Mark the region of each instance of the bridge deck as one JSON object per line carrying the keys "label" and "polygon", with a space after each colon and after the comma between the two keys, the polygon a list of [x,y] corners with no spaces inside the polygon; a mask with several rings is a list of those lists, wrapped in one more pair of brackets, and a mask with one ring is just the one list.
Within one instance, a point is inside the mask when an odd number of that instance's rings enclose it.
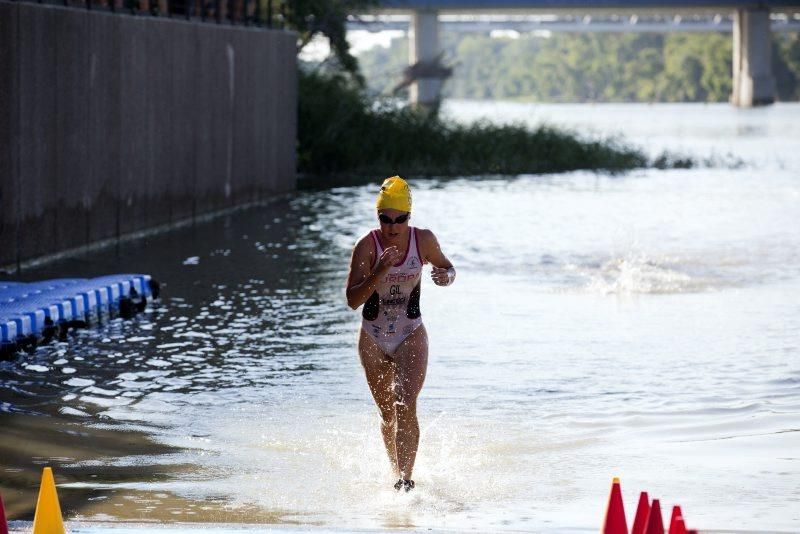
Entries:
{"label": "bridge deck", "polygon": [[744,0],[380,0],[378,11],[399,11],[430,10],[460,12],[480,11],[484,12],[527,11],[549,12],[566,11],[579,12],[613,10],[629,11],[633,10],[656,11],[682,11],[723,10],[767,8],[773,9],[800,8],[800,0],[768,0],[764,1]]}

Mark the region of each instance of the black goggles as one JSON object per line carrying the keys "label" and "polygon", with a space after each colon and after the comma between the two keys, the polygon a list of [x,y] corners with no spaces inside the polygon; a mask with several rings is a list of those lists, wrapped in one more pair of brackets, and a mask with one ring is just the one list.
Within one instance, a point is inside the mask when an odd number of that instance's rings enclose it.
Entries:
{"label": "black goggles", "polygon": [[405,223],[408,219],[411,213],[406,213],[399,216],[394,220],[386,215],[380,213],[378,217],[381,223],[386,224],[401,224]]}

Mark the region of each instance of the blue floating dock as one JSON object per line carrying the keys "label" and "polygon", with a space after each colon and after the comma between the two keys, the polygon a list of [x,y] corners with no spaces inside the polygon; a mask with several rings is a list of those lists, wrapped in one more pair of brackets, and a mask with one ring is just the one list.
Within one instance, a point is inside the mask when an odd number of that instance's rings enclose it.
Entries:
{"label": "blue floating dock", "polygon": [[58,279],[26,283],[0,281],[0,345],[13,345],[22,339],[42,336],[46,328],[66,324],[72,321],[85,321],[93,316],[97,317],[118,312],[127,302],[146,302],[147,297],[154,296],[154,283],[149,275],[139,274],[117,274],[89,279]]}

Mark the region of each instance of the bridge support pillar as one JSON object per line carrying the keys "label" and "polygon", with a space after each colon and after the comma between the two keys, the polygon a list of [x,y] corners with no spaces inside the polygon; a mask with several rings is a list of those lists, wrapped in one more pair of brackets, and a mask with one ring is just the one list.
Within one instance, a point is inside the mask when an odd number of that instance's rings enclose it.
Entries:
{"label": "bridge support pillar", "polygon": [[[440,52],[439,29],[438,12],[434,10],[418,10],[413,13],[409,30],[409,61],[412,66],[418,63],[432,63],[436,61]],[[439,78],[425,77],[419,77],[409,88],[410,102],[425,105],[431,105],[437,102],[443,81]]]}
{"label": "bridge support pillar", "polygon": [[730,100],[735,106],[748,107],[773,104],[775,92],[775,81],[772,71],[770,9],[741,9],[736,12],[734,21],[733,36],[733,92]]}

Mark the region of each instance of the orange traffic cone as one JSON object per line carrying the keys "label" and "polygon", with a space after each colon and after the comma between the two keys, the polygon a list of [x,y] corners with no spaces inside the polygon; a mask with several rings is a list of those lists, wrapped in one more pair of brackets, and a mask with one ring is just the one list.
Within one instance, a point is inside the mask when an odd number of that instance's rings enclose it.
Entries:
{"label": "orange traffic cone", "polygon": [[628,534],[627,526],[622,498],[619,478],[615,477],[613,480],[607,508],[606,516],[602,530],[603,534]]}
{"label": "orange traffic cone", "polygon": [[687,534],[686,531],[681,508],[677,504],[673,508],[669,529],[669,534]]}
{"label": "orange traffic cone", "polygon": [[663,521],[660,506],[660,499],[653,499],[648,516],[647,525],[645,532],[647,534],[664,534]]}
{"label": "orange traffic cone", "polygon": [[60,506],[56,490],[53,474],[50,467],[45,467],[43,471],[42,480],[36,508],[33,526],[33,534],[65,534]]}
{"label": "orange traffic cone", "polygon": [[2,499],[2,495],[0,495],[0,534],[8,534],[8,530],[7,521],[4,508],[4,504]]}
{"label": "orange traffic cone", "polygon": [[641,492],[632,529],[631,534],[645,534],[647,524],[647,520],[650,509],[649,498],[647,492]]}

